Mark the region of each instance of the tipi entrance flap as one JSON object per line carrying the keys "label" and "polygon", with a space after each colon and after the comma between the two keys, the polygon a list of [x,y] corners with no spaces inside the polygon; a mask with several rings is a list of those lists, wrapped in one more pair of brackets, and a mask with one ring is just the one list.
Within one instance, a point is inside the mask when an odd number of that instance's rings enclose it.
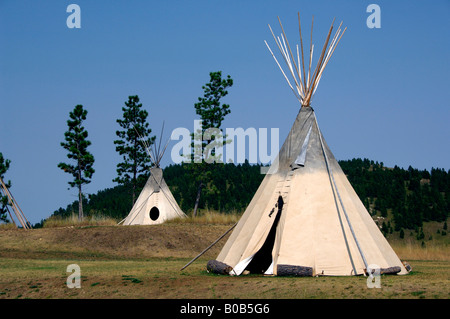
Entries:
{"label": "tipi entrance flap", "polygon": [[275,219],[274,217],[269,217],[270,209],[268,212],[266,209],[266,213],[262,217],[260,221],[255,228],[248,227],[244,230],[252,230],[252,232],[247,235],[241,233],[239,237],[234,243],[236,247],[231,247],[237,249],[241,247],[243,248],[243,252],[239,255],[239,259],[234,262],[230,262],[226,257],[223,261],[218,256],[218,260],[227,264],[233,266],[233,264],[237,265],[243,260],[249,258],[249,256],[253,256],[263,245],[268,234]]}
{"label": "tipi entrance flap", "polygon": [[[217,260],[231,266],[236,265],[243,259],[256,252],[257,248],[254,252],[247,253],[247,249],[250,241],[255,234],[261,237],[262,228],[269,230],[274,218],[268,217],[276,201],[276,196],[274,199],[272,191],[273,189],[277,185],[280,178],[280,174],[267,174],[264,178],[256,193],[219,254]],[[269,200],[269,196],[273,198],[273,200]],[[271,224],[266,225],[267,221]]]}
{"label": "tipi entrance flap", "polygon": [[272,261],[271,265],[269,267],[264,273],[264,275],[273,275],[274,273],[274,261]]}
{"label": "tipi entrance flap", "polygon": [[284,202],[282,197],[279,196],[276,204],[274,205],[275,213],[271,212],[269,215],[272,220],[269,231],[264,233],[258,241],[258,245],[256,247],[252,247],[253,254],[249,257],[244,259],[246,263],[240,262],[236,266],[240,272],[247,270],[252,273],[256,273],[261,274],[266,272],[270,267],[273,262],[273,251],[275,244],[275,240],[277,233],[278,224],[283,210],[283,206]]}
{"label": "tipi entrance flap", "polygon": [[255,254],[261,247],[264,243],[267,236],[274,222],[276,216],[271,216],[272,207],[267,207],[271,209],[266,209],[265,212],[257,226],[253,230],[251,238],[248,241],[245,249],[241,257],[249,256]]}
{"label": "tipi entrance flap", "polygon": [[247,266],[251,261],[253,259],[254,255],[251,255],[238,263],[230,272],[230,275],[234,275],[238,276],[242,274]]}

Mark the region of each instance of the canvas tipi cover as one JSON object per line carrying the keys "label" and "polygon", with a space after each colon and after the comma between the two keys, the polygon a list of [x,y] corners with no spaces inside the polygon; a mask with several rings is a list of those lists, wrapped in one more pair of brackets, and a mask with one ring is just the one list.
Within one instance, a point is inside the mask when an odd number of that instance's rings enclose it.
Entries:
{"label": "canvas tipi cover", "polygon": [[155,143],[150,144],[149,141],[145,140],[135,125],[135,130],[154,166],[150,170],[150,175],[138,198],[134,204],[128,216],[122,221],[124,225],[150,225],[161,224],[168,220],[180,217],[187,217],[177,203],[174,197],[166,183],[163,176],[163,171],[160,167],[160,163],[169,142],[161,150],[161,144],[164,127],[164,122],[163,124],[158,147]]}
{"label": "canvas tipi cover", "polygon": [[343,172],[320,133],[315,114],[311,107],[302,107],[287,138],[275,160],[242,217],[218,256],[216,260],[233,268],[230,274],[239,275],[245,270],[265,274],[346,275],[364,274],[370,265],[377,266],[384,272],[393,272],[406,273],[405,268],[369,214]]}
{"label": "canvas tipi cover", "polygon": [[170,219],[186,216],[180,208],[163,178],[163,173],[162,169],[158,167],[150,168],[150,176],[145,185],[128,216],[123,220],[123,225],[149,225],[160,224]]}
{"label": "canvas tipi cover", "polygon": [[[216,259],[208,263],[208,270],[223,269],[222,273],[237,275],[249,272],[273,275],[300,275],[304,276],[327,275],[357,275],[366,274],[372,269],[380,269],[381,273],[408,273],[405,268],[362,203],[327,145],[319,128],[315,113],[309,102],[314,89],[313,80],[310,85],[304,85],[305,90],[298,89],[302,106],[289,133],[276,158],[253,198]],[[289,52],[289,47],[285,46],[285,52]]]}

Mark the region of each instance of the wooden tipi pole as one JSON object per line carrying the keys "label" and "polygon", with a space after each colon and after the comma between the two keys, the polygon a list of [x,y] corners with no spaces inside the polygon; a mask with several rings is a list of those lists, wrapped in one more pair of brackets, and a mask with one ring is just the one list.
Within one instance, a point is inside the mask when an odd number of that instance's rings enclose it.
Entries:
{"label": "wooden tipi pole", "polygon": [[[10,202],[10,206],[13,208],[14,213],[24,229],[29,229],[31,228],[30,224],[31,225],[28,221],[20,208],[9,190],[8,189],[2,179],[0,177],[0,183],[3,190],[3,192],[8,198]],[[12,218],[14,225],[15,223],[10,214],[11,220]],[[9,213],[9,208],[8,211]]]}

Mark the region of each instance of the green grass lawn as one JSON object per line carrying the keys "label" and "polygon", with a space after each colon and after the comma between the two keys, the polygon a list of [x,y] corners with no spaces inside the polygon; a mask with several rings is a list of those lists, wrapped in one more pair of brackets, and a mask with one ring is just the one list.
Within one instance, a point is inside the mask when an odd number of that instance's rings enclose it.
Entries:
{"label": "green grass lawn", "polygon": [[[444,261],[410,261],[415,267],[410,274],[403,276],[380,276],[380,288],[367,288],[367,277],[307,277],[303,278],[285,277],[272,277],[253,275],[235,277],[210,274],[205,271],[206,259],[200,259],[181,272],[181,267],[190,260],[182,258],[152,258],[148,260],[115,261],[109,260],[74,260],[10,259],[0,259],[0,297],[9,299],[22,298],[42,299],[49,298],[87,298],[180,299],[202,299],[206,298],[245,299],[314,299],[318,298],[349,299],[379,298],[416,299],[448,299],[450,295],[449,278],[449,263]],[[80,288],[68,288],[66,282],[71,272],[65,272],[69,264],[77,264],[81,271]]]}

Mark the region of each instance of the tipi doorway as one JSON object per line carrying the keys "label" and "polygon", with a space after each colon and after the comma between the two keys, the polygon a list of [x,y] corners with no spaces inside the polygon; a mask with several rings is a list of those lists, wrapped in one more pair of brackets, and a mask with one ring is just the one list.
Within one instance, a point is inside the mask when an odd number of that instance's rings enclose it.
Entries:
{"label": "tipi doorway", "polygon": [[282,196],[279,196],[276,204],[277,212],[274,221],[263,245],[253,257],[250,263],[247,265],[246,270],[250,272],[250,273],[261,274],[265,273],[271,265],[273,261],[272,252],[275,241],[277,226],[280,219],[284,203]]}
{"label": "tipi doorway", "polygon": [[158,208],[155,206],[153,207],[152,207],[149,213],[150,219],[154,221],[156,221],[159,217],[160,213]]}

